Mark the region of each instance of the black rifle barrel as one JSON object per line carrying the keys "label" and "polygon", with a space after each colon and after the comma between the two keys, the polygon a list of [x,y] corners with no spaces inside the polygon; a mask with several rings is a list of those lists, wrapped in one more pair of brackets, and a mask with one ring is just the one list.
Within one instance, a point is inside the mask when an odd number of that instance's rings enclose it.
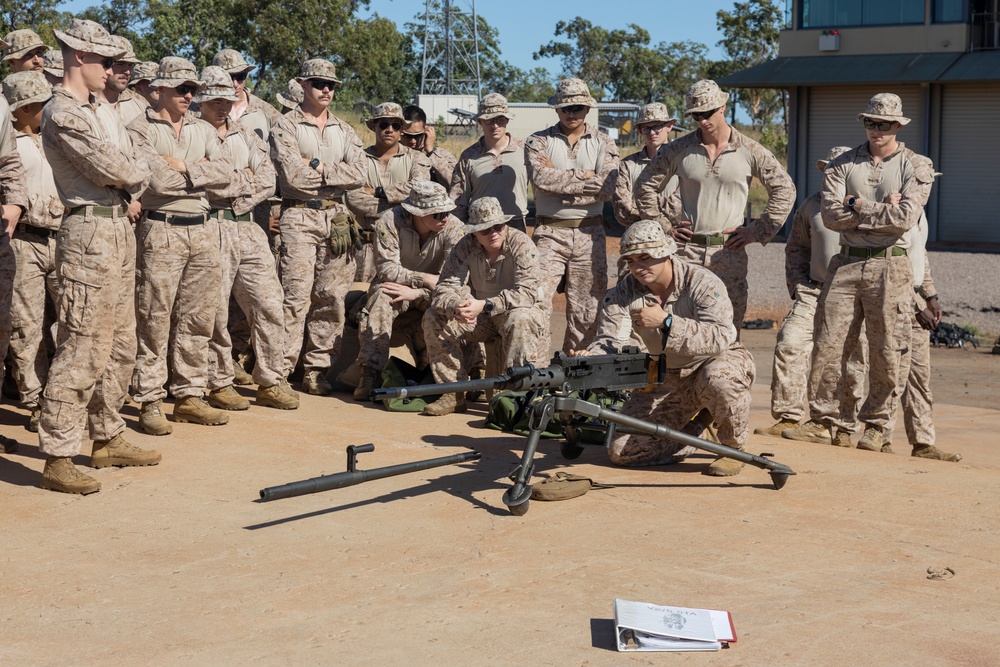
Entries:
{"label": "black rifle barrel", "polygon": [[478,460],[482,455],[478,452],[466,452],[459,454],[361,471],[350,471],[317,477],[266,488],[259,491],[261,500],[268,501],[304,495],[351,486],[375,480],[468,461]]}
{"label": "black rifle barrel", "polygon": [[[470,392],[490,390],[518,389],[524,380],[540,374],[532,365],[525,365],[511,368],[505,374],[489,378],[456,382],[402,387],[380,388],[372,391],[371,398],[376,401],[398,398],[417,397],[450,393]],[[554,367],[550,367],[542,371],[551,371]]]}

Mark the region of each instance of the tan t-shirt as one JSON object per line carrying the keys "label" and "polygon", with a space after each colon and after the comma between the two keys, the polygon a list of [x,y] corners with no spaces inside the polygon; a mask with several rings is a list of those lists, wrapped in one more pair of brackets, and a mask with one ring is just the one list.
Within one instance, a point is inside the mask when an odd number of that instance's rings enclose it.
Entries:
{"label": "tan t-shirt", "polygon": [[29,201],[28,212],[20,221],[34,226],[50,230],[58,230],[61,224],[64,209],[55,186],[52,170],[44,155],[41,136],[17,133],[16,146],[23,166]]}
{"label": "tan t-shirt", "polygon": [[279,112],[271,105],[247,91],[248,105],[241,114],[234,116],[235,112],[230,115],[231,120],[238,120],[245,128],[254,133],[265,142],[269,140],[271,128],[280,116]]}
{"label": "tan t-shirt", "polygon": [[790,295],[794,297],[794,289],[796,285],[802,284],[812,287],[816,287],[826,282],[830,260],[840,251],[839,234],[826,228],[822,221],[819,192],[806,199],[794,215],[785,249],[786,281]]}
{"label": "tan t-shirt", "polygon": [[358,217],[364,229],[372,229],[378,217],[407,198],[416,180],[430,180],[430,164],[423,152],[413,150],[399,143],[397,153],[384,166],[376,154],[374,146],[367,147],[363,152],[366,170],[365,187],[383,189],[385,197],[380,199],[360,189],[349,192],[347,196],[348,207]]}
{"label": "tan t-shirt", "polygon": [[497,155],[489,152],[482,138],[462,152],[451,183],[450,197],[456,202],[455,217],[467,221],[468,208],[473,201],[483,197],[497,198],[505,215],[524,217],[528,214],[527,199],[527,170],[525,164],[524,140],[508,135],[508,145]]}
{"label": "tan t-shirt", "polygon": [[227,120],[227,135],[222,141],[223,145],[230,157],[232,169],[231,179],[221,188],[209,187],[208,191],[211,209],[232,209],[235,214],[242,215],[253,210],[256,205],[266,200],[274,193],[276,180],[275,170],[270,158],[267,144],[252,130],[242,125],[240,121]]}

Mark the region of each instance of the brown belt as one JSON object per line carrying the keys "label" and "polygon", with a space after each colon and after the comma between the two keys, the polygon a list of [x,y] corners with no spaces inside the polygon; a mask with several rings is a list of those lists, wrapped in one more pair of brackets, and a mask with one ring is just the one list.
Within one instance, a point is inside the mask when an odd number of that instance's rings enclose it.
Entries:
{"label": "brown belt", "polygon": [[305,208],[315,210],[327,210],[336,206],[341,203],[339,200],[331,199],[316,199],[308,200],[282,199],[282,205],[289,208]]}
{"label": "brown belt", "polygon": [[120,205],[110,207],[104,206],[81,205],[73,208],[68,211],[67,215],[84,215],[88,214],[101,217],[123,217],[127,214],[124,206]]}
{"label": "brown belt", "polygon": [[552,227],[571,228],[578,228],[594,226],[603,224],[603,218],[600,216],[593,216],[581,219],[557,219],[549,217],[536,216],[536,222],[540,225],[544,225]]}

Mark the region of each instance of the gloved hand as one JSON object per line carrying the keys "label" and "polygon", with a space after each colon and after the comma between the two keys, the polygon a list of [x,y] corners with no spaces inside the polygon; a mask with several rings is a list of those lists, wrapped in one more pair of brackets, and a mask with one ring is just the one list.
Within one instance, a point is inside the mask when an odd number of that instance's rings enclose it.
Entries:
{"label": "gloved hand", "polygon": [[331,222],[329,240],[333,257],[339,257],[350,251],[353,245],[352,241],[351,226],[348,214],[344,212],[340,212],[335,215]]}

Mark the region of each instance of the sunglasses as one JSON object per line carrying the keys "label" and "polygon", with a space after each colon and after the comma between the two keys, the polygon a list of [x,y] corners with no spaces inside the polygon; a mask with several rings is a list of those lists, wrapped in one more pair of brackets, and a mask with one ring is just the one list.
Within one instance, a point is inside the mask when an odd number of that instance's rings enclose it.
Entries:
{"label": "sunglasses", "polygon": [[108,70],[112,69],[117,60],[111,57],[105,57],[100,60],[100,63],[103,69]]}
{"label": "sunglasses", "polygon": [[234,82],[238,82],[242,83],[247,79],[249,72],[243,72],[241,73],[237,73],[231,74],[231,77]]}
{"label": "sunglasses", "polygon": [[308,80],[312,87],[318,90],[333,90],[336,84],[332,81],[319,79],[311,79]]}
{"label": "sunglasses", "polygon": [[722,107],[718,107],[709,111],[699,112],[695,112],[691,114],[692,118],[698,121],[702,121],[708,119],[717,113]]}
{"label": "sunglasses", "polygon": [[496,233],[497,234],[501,234],[506,227],[506,223],[501,223],[485,229],[476,232],[477,235],[486,236]]}
{"label": "sunglasses", "polygon": [[397,121],[393,122],[385,121],[379,121],[377,125],[380,130],[385,130],[391,127],[395,131],[400,131],[402,127],[401,123]]}
{"label": "sunglasses", "polygon": [[198,92],[198,87],[188,84],[184,84],[175,88],[178,95],[182,96],[193,95]]}
{"label": "sunglasses", "polygon": [[504,126],[509,123],[509,119],[505,117],[502,116],[489,119],[482,119],[482,123],[486,125]]}
{"label": "sunglasses", "polygon": [[882,132],[889,131],[895,123],[894,121],[876,121],[871,119],[865,118],[863,122],[866,129],[873,130],[884,131]]}
{"label": "sunglasses", "polygon": [[402,132],[403,136],[409,138],[414,139],[418,139],[423,138],[426,134],[426,132],[411,133],[409,132]]}
{"label": "sunglasses", "polygon": [[441,212],[433,214],[433,218],[439,221],[445,221],[449,218],[450,212]]}
{"label": "sunglasses", "polygon": [[658,123],[660,124],[648,125],[644,125],[639,128],[639,132],[643,134],[650,134],[650,133],[663,131],[669,125],[665,123]]}
{"label": "sunglasses", "polygon": [[588,107],[584,105],[573,105],[560,108],[559,111],[567,114],[574,115],[581,113],[588,109]]}

